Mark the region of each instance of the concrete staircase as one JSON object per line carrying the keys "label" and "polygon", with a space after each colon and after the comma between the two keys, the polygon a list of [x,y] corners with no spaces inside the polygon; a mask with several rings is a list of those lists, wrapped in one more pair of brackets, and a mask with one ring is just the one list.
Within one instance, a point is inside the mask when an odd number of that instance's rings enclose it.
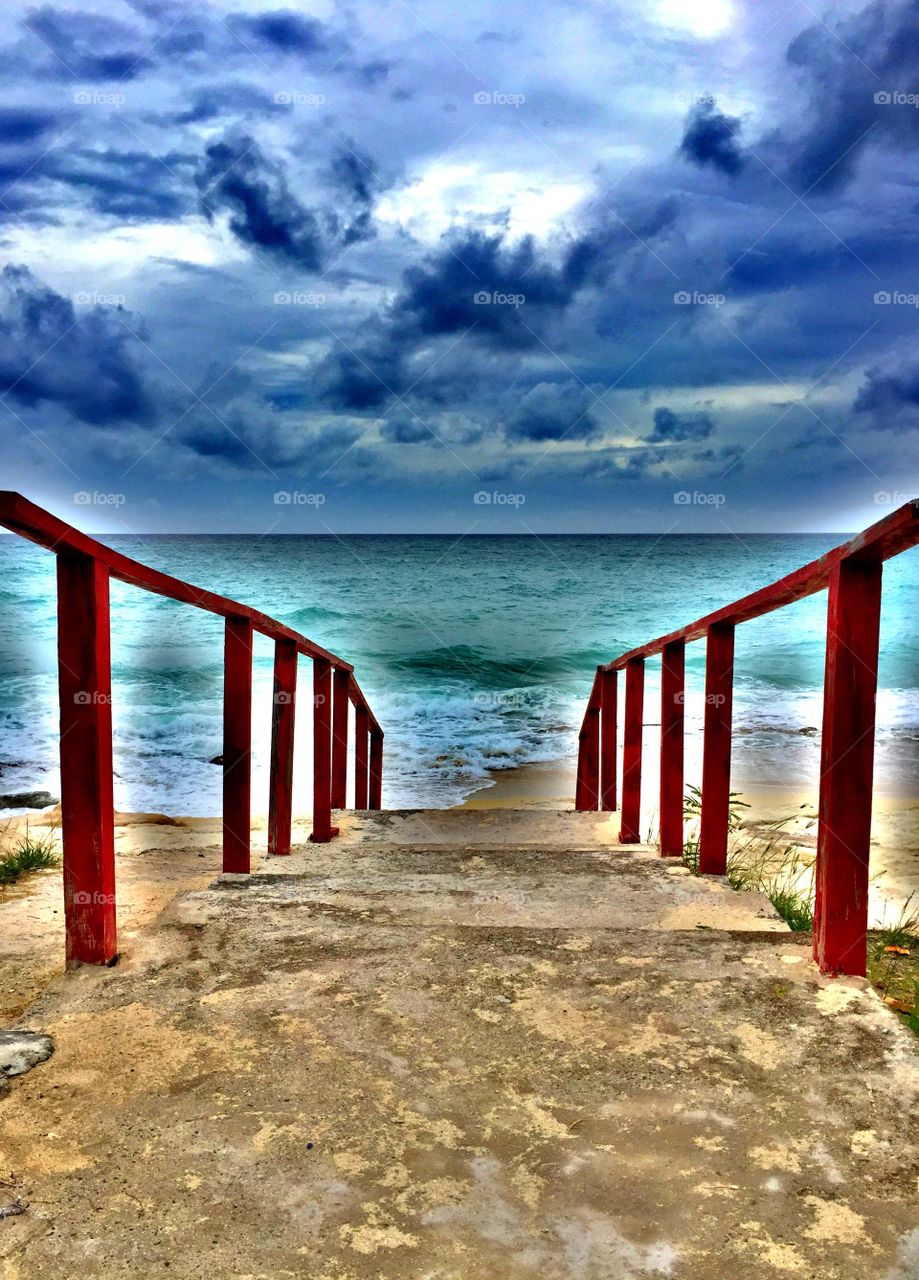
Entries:
{"label": "concrete staircase", "polygon": [[480,1280],[596,1280],[818,1277],[822,1280],[911,1280],[919,1257],[915,1228],[917,1063],[913,1041],[860,979],[824,980],[812,963],[809,939],[790,934],[763,900],[693,876],[645,847],[619,847],[614,816],[490,810],[341,814],[342,837],[329,845],[298,844],[289,858],[264,859],[251,877],[226,877],[175,898],[113,970],[86,969],[55,984],[29,1013],[31,1021],[55,1034],[55,1056],[20,1081],[5,1137],[5,1158],[33,1206],[30,1219],[0,1224],[27,1235],[29,1271],[55,1277],[315,1276],[328,1280]]}

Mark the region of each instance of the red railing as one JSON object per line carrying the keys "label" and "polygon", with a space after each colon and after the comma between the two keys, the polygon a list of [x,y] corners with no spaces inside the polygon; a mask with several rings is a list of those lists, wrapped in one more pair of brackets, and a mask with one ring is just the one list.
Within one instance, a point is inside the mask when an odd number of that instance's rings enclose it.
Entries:
{"label": "red railing", "polygon": [[644,660],[662,655],[659,823],[661,855],[680,856],[683,849],[684,686],[686,642],[707,638],[699,870],[703,875],[726,873],[729,827],[734,631],[738,624],[766,614],[825,589],[829,591],[814,912],[814,954],[821,971],[865,975],[868,878],[882,562],[919,544],[919,500],[903,506],[845,544],[769,586],[598,667],[579,735],[576,809],[614,811],[617,807],[617,686],[619,669],[626,671],[620,842],[640,841]]}
{"label": "red railing", "polygon": [[332,810],[346,804],[349,703],[355,707],[355,809],[381,807],[383,733],[348,663],[261,612],[140,564],[82,533],[16,493],[0,491],[0,525],[57,553],[61,798],[67,967],[81,963],[110,964],[117,955],[116,936],[109,584],[113,578],[225,618],[223,720],[223,872],[250,872],[250,808],[253,633],[269,636],[275,644],[267,851],[278,856],[290,853],[294,733],[298,655],[313,660],[313,791],[312,842],[328,842],[338,831],[331,824]]}

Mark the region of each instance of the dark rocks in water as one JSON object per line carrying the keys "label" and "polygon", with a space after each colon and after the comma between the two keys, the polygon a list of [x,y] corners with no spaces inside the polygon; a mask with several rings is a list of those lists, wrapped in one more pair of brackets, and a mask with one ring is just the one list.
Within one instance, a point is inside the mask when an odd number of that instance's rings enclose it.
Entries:
{"label": "dark rocks in water", "polygon": [[0,1077],[11,1077],[23,1074],[50,1057],[54,1047],[53,1040],[49,1035],[24,1029],[0,1031]]}
{"label": "dark rocks in water", "polygon": [[224,756],[221,754],[210,759],[209,763],[216,765],[223,765],[224,761]]}
{"label": "dark rocks in water", "polygon": [[818,729],[813,726],[806,726],[797,730],[797,733],[801,736],[812,737],[818,735]]}
{"label": "dark rocks in water", "polygon": [[0,794],[0,809],[15,808],[22,808],[41,809],[53,806],[59,803],[59,799],[53,796],[48,791],[31,791],[27,792]]}

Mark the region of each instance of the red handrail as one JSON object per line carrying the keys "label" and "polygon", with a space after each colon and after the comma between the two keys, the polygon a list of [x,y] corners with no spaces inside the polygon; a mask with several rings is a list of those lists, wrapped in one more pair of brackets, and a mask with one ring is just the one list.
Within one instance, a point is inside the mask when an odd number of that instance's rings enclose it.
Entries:
{"label": "red handrail", "polygon": [[734,627],[825,589],[829,592],[814,915],[814,955],[822,971],[865,975],[868,875],[882,562],[919,544],[919,502],[906,504],[846,543],[778,581],[598,667],[579,733],[576,809],[616,810],[617,681],[619,669],[626,672],[620,842],[638,843],[641,790],[644,672],[646,658],[662,655],[661,699],[660,848],[662,856],[680,856],[683,844],[684,653],[686,642],[707,638],[699,869],[702,874],[725,874],[729,825]]}
{"label": "red handrail", "polygon": [[67,965],[112,963],[117,954],[116,936],[109,584],[113,578],[224,617],[223,871],[237,874],[250,872],[250,781],[253,632],[265,635],[275,641],[274,686],[269,794],[268,852],[277,856],[290,853],[294,728],[298,655],[313,661],[313,841],[326,842],[338,832],[331,824],[332,808],[345,808],[349,703],[355,707],[355,807],[380,808],[383,733],[348,663],[262,612],[141,564],[88,536],[13,491],[0,494],[0,524],[57,554],[62,834]]}

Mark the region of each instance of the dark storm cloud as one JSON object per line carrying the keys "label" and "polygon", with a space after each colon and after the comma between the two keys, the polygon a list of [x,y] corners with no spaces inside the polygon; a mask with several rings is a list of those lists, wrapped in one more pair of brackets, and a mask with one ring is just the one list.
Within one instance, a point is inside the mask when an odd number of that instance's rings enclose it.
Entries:
{"label": "dark storm cloud", "polygon": [[374,198],[380,186],[375,163],[345,141],[333,157],[321,205],[308,207],[292,191],[283,165],[268,158],[249,134],[234,134],[210,144],[196,176],[202,211],[210,221],[220,209],[228,212],[230,230],[243,244],[313,274],[322,269],[332,246],[345,247],[369,238],[374,232],[372,217]]}
{"label": "dark storm cloud", "polygon": [[191,156],[172,153],[158,156],[142,151],[97,150],[62,148],[43,159],[30,176],[43,176],[84,192],[92,208],[98,213],[126,221],[165,220],[178,217],[187,212],[192,204],[189,193],[193,162]]}
{"label": "dark storm cloud", "polygon": [[701,440],[711,435],[716,425],[712,417],[708,412],[677,413],[668,407],[660,407],[653,412],[653,429],[647,440],[654,442]]}
{"label": "dark storm cloud", "polygon": [[883,368],[870,369],[866,375],[866,381],[857,394],[854,407],[857,413],[864,415],[874,428],[881,430],[915,430],[919,425],[919,359],[912,357],[891,361]]}
{"label": "dark storm cloud", "polygon": [[688,159],[701,166],[708,165],[730,175],[738,174],[745,163],[739,140],[741,125],[739,118],[728,116],[719,111],[714,103],[705,101],[696,105],[688,116],[680,148],[680,152]]}
{"label": "dark storm cloud", "polygon": [[22,24],[32,34],[38,61],[32,70],[53,79],[98,81],[131,80],[145,73],[152,64],[148,57],[149,43],[141,32],[121,22],[88,11],[56,9],[49,4],[27,12]]}
{"label": "dark storm cloud", "polygon": [[400,350],[386,335],[382,335],[373,342],[364,344],[359,351],[339,342],[317,368],[314,379],[317,393],[332,408],[356,412],[379,409],[392,398],[401,394],[407,386],[405,364]]}
{"label": "dark storm cloud", "polygon": [[209,221],[220,209],[229,212],[229,228],[241,242],[259,251],[296,265],[306,272],[317,272],[323,263],[325,232],[317,212],[301,203],[290,190],[283,169],[267,159],[251,136],[242,135],[212,143],[206,150],[204,162],[196,178],[202,210]]}
{"label": "dark storm cloud", "polygon": [[51,111],[11,107],[1,107],[0,112],[0,144],[15,144],[31,142],[42,137],[59,123],[59,117]]}
{"label": "dark storm cloud", "polygon": [[803,191],[814,188],[826,194],[842,189],[852,178],[863,150],[879,142],[912,150],[919,145],[919,114],[914,106],[896,100],[896,95],[916,94],[919,83],[919,0],[903,0],[899,3],[877,0],[852,17],[829,18],[804,30],[788,45],[787,60],[801,72],[810,95],[810,116],[800,134],[792,123],[782,137],[782,145],[792,149],[791,171]]}
{"label": "dark storm cloud", "polygon": [[597,437],[600,432],[597,422],[588,410],[595,399],[586,388],[573,380],[559,383],[542,382],[532,387],[520,400],[506,427],[506,433],[509,438],[529,441],[572,440],[589,440]]}
{"label": "dark storm cloud", "polygon": [[79,313],[72,302],[36,279],[26,267],[7,265],[0,276],[0,391],[25,406],[56,402],[76,418],[93,425],[109,425],[126,420],[149,421],[155,411],[134,336],[125,325],[126,313],[103,305]]}
{"label": "dark storm cloud", "polygon": [[284,53],[306,55],[324,52],[328,47],[325,29],[322,23],[312,18],[290,10],[275,10],[251,16],[239,15],[230,20],[230,24],[256,43]]}

